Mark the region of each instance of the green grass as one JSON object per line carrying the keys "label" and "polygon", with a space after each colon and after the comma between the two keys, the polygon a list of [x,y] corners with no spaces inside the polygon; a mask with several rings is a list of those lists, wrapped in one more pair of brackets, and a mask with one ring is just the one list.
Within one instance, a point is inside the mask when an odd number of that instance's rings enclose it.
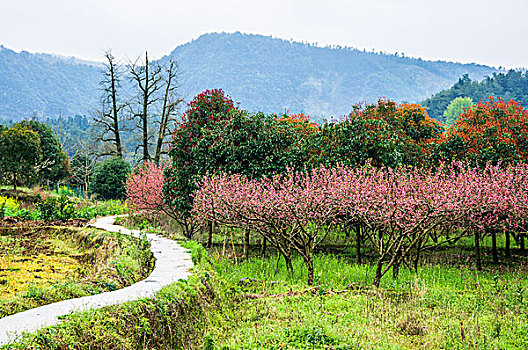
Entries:
{"label": "green grass", "polygon": [[183,242],[191,249],[196,268],[189,281],[180,282],[163,289],[156,297],[113,307],[70,316],[63,324],[29,335],[15,349],[59,349],[68,348],[93,349],[351,349],[528,349],[528,286],[526,258],[517,251],[511,264],[491,265],[486,254],[484,271],[476,271],[471,256],[471,239],[460,241],[457,247],[448,248],[426,257],[417,274],[402,268],[398,279],[384,277],[380,290],[371,286],[374,270],[370,263],[357,265],[354,256],[345,249],[343,254],[318,254],[315,259],[316,275],[313,289],[306,286],[306,273],[300,258],[294,259],[294,273],[288,273],[282,260],[277,261],[276,256],[234,260],[218,253],[222,246],[209,254],[196,242]]}
{"label": "green grass", "polygon": [[[436,265],[424,265],[416,273],[403,269],[398,279],[384,278],[379,291],[370,286],[374,270],[373,266],[352,264],[349,258],[320,254],[316,260],[316,290],[279,298],[269,297],[245,300],[237,308],[241,313],[235,317],[237,323],[228,334],[218,335],[221,344],[226,345],[231,349],[298,349],[308,349],[298,339],[287,334],[286,330],[306,334],[326,334],[333,348],[403,349],[424,348],[436,349],[441,348],[459,349],[468,348],[528,348],[528,323],[526,266],[490,269],[480,273],[469,266],[451,267]],[[277,271],[274,261],[253,258],[234,267],[230,260],[217,256],[214,260],[217,272],[226,279],[230,285],[239,284],[242,293],[268,295],[306,291],[304,268],[300,259],[294,260],[294,274],[289,274],[281,263]]]}
{"label": "green grass", "polygon": [[75,206],[75,211],[74,218],[85,218],[90,219],[99,216],[119,215],[126,214],[129,212],[127,205],[123,202],[119,200],[109,200],[105,201],[97,201],[93,202],[87,201],[82,201]]}
{"label": "green grass", "polygon": [[[49,219],[39,209],[46,198],[50,198],[66,202],[71,209],[71,218],[76,219],[91,219],[97,216],[119,215],[129,213],[129,208],[125,202],[119,200],[93,201],[71,196],[72,192],[62,191],[64,197],[53,191],[46,191],[38,187],[31,189],[21,187],[14,191],[1,185],[0,190],[6,190],[0,193],[0,220],[7,216],[14,217],[22,221],[29,220],[40,220]],[[3,206],[1,205],[8,197],[10,202]],[[54,204],[55,208],[54,212],[58,212],[58,208]]]}

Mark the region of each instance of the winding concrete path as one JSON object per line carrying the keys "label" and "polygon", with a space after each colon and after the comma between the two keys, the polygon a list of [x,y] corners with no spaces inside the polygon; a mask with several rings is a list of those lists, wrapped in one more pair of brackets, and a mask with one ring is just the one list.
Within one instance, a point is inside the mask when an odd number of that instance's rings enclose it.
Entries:
{"label": "winding concrete path", "polygon": [[[115,291],[74,299],[67,300],[32,309],[0,319],[0,346],[11,343],[17,340],[23,332],[31,332],[61,322],[59,317],[75,312],[117,304],[145,297],[151,297],[164,286],[182,279],[186,279],[190,274],[189,269],[194,267],[189,253],[175,241],[152,234],[145,234],[150,242],[150,248],[156,260],[154,271],[145,279],[130,286]],[[116,216],[98,218],[91,226],[111,232],[117,232],[139,238],[141,232],[137,230],[130,230],[114,224]]]}

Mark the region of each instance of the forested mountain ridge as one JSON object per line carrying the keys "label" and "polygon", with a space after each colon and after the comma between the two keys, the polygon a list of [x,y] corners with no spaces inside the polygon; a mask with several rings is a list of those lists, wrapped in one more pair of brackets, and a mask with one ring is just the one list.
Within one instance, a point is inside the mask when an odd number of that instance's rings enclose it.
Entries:
{"label": "forested mountain ridge", "polygon": [[[349,112],[352,105],[361,102],[375,102],[380,96],[400,101],[420,101],[456,82],[461,75],[468,74],[473,79],[479,80],[497,71],[491,67],[474,64],[463,64],[439,61],[435,62],[339,47],[327,48],[258,35],[214,33],[202,35],[197,39],[175,48],[173,52],[161,60],[173,58],[180,64],[180,93],[188,101],[200,91],[213,88],[222,88],[246,110],[281,113],[286,107],[292,112],[301,112],[322,117],[342,115]],[[102,70],[94,63],[44,54],[18,53],[2,47],[0,51],[0,117],[18,119],[34,115],[45,117],[86,115],[98,107]]]}
{"label": "forested mountain ridge", "polygon": [[59,115],[72,116],[79,113],[84,114],[97,107],[99,83],[102,73],[101,69],[92,63],[88,64],[74,58],[65,58],[44,54],[34,54],[23,51],[19,53],[0,46],[0,117],[9,118],[16,120],[34,115],[48,117],[55,117]]}
{"label": "forested mountain ridge", "polygon": [[323,116],[340,115],[350,112],[351,106],[359,102],[374,102],[382,96],[399,101],[420,101],[436,92],[453,84],[464,73],[478,80],[497,71],[493,68],[475,64],[463,64],[440,61],[435,62],[339,47],[335,48],[325,48],[263,36],[237,33],[231,34],[205,34],[190,43],[179,46],[168,56],[179,62],[181,70],[181,85],[191,97],[208,86],[222,88],[246,109],[277,113],[288,107],[291,111]]}

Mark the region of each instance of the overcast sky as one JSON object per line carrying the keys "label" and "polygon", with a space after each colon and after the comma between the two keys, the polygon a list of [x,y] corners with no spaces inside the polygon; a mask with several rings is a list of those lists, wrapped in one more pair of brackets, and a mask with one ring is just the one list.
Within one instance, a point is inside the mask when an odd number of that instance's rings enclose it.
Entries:
{"label": "overcast sky", "polygon": [[191,1],[169,0],[0,0],[2,9],[0,23],[0,44],[15,50],[53,53],[93,60],[102,60],[102,52],[111,47],[115,56],[134,58],[146,49],[155,57],[167,54],[177,46],[208,32],[241,32],[267,35],[311,43],[344,45],[369,50],[404,53],[408,56],[464,62],[473,62],[506,67],[528,67],[528,0],[379,0],[362,1],[326,0],[197,0]]}

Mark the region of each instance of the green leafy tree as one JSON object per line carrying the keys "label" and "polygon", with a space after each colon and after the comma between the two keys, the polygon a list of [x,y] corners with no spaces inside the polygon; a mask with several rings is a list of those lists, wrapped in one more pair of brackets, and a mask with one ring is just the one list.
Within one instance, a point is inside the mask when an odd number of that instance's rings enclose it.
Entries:
{"label": "green leafy tree", "polygon": [[321,166],[332,167],[338,164],[353,166],[361,164],[365,164],[368,160],[372,161],[374,165],[383,165],[393,167],[398,165],[404,162],[404,158],[403,139],[395,133],[385,121],[359,118],[353,118],[339,123],[326,124],[321,127],[320,132],[314,135],[309,141],[309,155],[308,164],[312,167],[317,167]]}
{"label": "green leafy tree", "polygon": [[464,111],[466,108],[470,108],[474,105],[473,100],[469,97],[457,97],[448,105],[443,115],[445,122],[446,126],[448,127],[454,124],[458,118]]}
{"label": "green leafy tree", "polygon": [[40,145],[42,154],[42,158],[37,166],[37,174],[40,181],[48,180],[54,182],[56,182],[70,176],[69,161],[67,156],[57,136],[51,128],[45,124],[32,120],[25,120],[16,124],[34,131],[38,134],[40,141]]}
{"label": "green leafy tree", "polygon": [[39,135],[35,132],[26,127],[19,125],[15,125],[0,132],[0,171],[3,175],[2,177],[9,179],[13,186],[15,191],[18,182],[28,182],[34,180],[36,173],[35,168],[37,164],[42,158]]}
{"label": "green leafy tree", "polygon": [[107,199],[125,199],[125,182],[131,171],[131,165],[121,158],[115,157],[114,158],[108,159],[96,165],[89,187],[90,191],[94,194],[96,194],[98,198],[106,200]]}
{"label": "green leafy tree", "polygon": [[178,215],[179,224],[183,227],[185,235],[189,237],[193,234],[194,228],[190,219],[190,211],[192,207],[192,195],[196,187],[195,182],[207,170],[200,166],[200,161],[196,156],[195,150],[198,142],[203,138],[203,134],[216,123],[231,118],[234,113],[242,113],[234,106],[234,102],[221,90],[216,89],[203,91],[193,99],[183,117],[182,122],[177,124],[173,133],[169,155],[172,161],[164,173],[165,181],[163,188],[166,200]]}
{"label": "green leafy tree", "polygon": [[236,113],[231,118],[217,122],[204,132],[194,150],[196,159],[203,174],[208,173],[219,173],[223,172],[235,174],[242,174],[250,178],[259,178],[277,173],[285,172],[288,167],[303,168],[306,156],[303,144],[305,135],[297,125],[286,120],[280,119],[275,115],[267,115],[260,113],[253,115],[247,115],[243,113]]}

